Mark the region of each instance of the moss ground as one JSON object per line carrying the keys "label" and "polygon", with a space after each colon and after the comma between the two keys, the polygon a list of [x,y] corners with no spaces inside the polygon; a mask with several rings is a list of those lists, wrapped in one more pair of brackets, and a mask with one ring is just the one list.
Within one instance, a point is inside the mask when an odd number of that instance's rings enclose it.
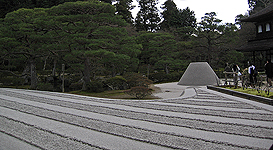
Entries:
{"label": "moss ground", "polygon": [[226,87],[224,88],[232,90],[245,93],[255,95],[264,97],[269,98],[273,98],[273,91],[269,92],[269,96],[265,91],[258,91],[255,89],[248,88],[246,89],[240,88],[236,88],[236,89],[233,87]]}

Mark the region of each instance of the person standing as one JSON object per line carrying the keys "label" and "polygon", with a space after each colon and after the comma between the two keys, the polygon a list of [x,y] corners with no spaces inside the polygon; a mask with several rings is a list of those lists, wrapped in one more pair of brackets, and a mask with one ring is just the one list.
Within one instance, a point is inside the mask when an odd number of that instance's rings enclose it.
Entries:
{"label": "person standing", "polygon": [[266,64],[265,65],[265,72],[267,76],[267,84],[268,82],[269,86],[272,86],[272,82],[273,72],[273,67],[272,69],[273,65],[270,60],[267,60]]}
{"label": "person standing", "polygon": [[241,79],[238,77],[242,75],[240,71],[240,67],[236,64],[234,64],[232,68],[232,70],[235,74],[236,73],[236,75],[234,74],[233,76],[236,77],[237,75],[238,79],[237,80]]}
{"label": "person standing", "polygon": [[257,77],[255,77],[259,74],[258,73],[254,65],[252,64],[251,64],[248,69],[248,72],[250,76],[250,81],[251,85],[254,85],[257,81]]}

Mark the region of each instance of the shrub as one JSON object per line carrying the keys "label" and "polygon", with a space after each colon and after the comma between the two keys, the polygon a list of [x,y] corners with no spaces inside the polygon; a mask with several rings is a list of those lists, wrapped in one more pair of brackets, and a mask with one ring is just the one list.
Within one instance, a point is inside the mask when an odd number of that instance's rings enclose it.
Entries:
{"label": "shrub", "polygon": [[171,72],[171,73],[166,75],[167,82],[175,82],[179,81],[181,77],[183,74],[182,72],[181,74],[178,72]]}
{"label": "shrub", "polygon": [[37,90],[46,91],[53,91],[54,89],[53,85],[50,83],[38,83],[37,88]]}
{"label": "shrub", "polygon": [[133,87],[140,86],[147,87],[151,84],[154,83],[146,77],[140,74],[136,73],[126,73],[123,77],[126,79],[129,86],[129,87]]}
{"label": "shrub", "polygon": [[168,74],[167,74],[164,72],[159,72],[157,73],[153,73],[149,76],[149,80],[150,78],[153,82],[158,83],[171,82],[175,82],[179,81],[181,77],[183,74],[183,72],[172,72]]}
{"label": "shrub", "polygon": [[69,86],[69,90],[72,91],[77,91],[82,89],[83,83],[79,82],[75,82],[77,83],[73,83]]}
{"label": "shrub", "polygon": [[162,72],[156,72],[158,73],[154,73],[150,74],[149,79],[151,79],[153,82],[158,83],[164,82],[166,79],[165,75],[166,77],[166,73]]}
{"label": "shrub", "polygon": [[11,76],[6,76],[8,77],[0,77],[0,83],[1,83],[6,86],[19,86],[23,85],[24,81],[24,79],[23,78],[19,78]]}
{"label": "shrub", "polygon": [[128,85],[125,78],[124,78],[120,76],[117,76],[106,80],[105,83],[105,84],[113,90],[123,90],[128,89]]}
{"label": "shrub", "polygon": [[85,86],[87,86],[87,90],[85,91],[89,92],[93,92],[97,93],[102,92],[104,91],[104,87],[102,82],[98,81],[92,81]]}
{"label": "shrub", "polygon": [[152,94],[151,89],[150,89],[146,87],[140,86],[136,86],[138,87],[133,87],[129,90],[125,91],[126,94],[133,96],[138,99],[141,99],[147,96]]}

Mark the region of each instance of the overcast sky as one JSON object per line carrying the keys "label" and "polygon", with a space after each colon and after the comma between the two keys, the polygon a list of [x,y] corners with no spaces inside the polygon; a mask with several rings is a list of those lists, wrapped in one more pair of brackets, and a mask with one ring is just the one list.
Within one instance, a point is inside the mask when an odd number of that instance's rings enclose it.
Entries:
{"label": "overcast sky", "polygon": [[[207,13],[212,12],[216,12],[217,14],[217,18],[223,20],[222,22],[225,23],[235,23],[235,17],[240,14],[244,14],[248,12],[246,11],[249,10],[248,5],[248,0],[173,0],[176,4],[179,9],[184,9],[187,7],[189,7],[191,11],[194,11],[198,22],[200,22],[202,17]],[[137,6],[132,10],[132,14],[134,18],[139,10],[138,5],[138,4],[135,0],[134,0],[133,4]],[[166,0],[159,0],[158,8],[159,6],[159,9]]]}

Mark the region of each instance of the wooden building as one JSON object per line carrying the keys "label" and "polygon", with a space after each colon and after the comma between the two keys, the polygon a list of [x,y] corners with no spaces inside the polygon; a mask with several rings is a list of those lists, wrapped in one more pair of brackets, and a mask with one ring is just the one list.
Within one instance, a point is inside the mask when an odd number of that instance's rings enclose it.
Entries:
{"label": "wooden building", "polygon": [[256,13],[246,18],[242,19],[241,18],[241,22],[251,22],[255,23],[256,27],[256,35],[255,39],[250,40],[244,45],[237,49],[239,51],[244,52],[248,52],[252,53],[253,58],[252,62],[256,65],[258,69],[263,69],[263,65],[265,64],[266,60],[271,60],[273,63],[273,3],[272,3],[267,6],[267,7]]}

